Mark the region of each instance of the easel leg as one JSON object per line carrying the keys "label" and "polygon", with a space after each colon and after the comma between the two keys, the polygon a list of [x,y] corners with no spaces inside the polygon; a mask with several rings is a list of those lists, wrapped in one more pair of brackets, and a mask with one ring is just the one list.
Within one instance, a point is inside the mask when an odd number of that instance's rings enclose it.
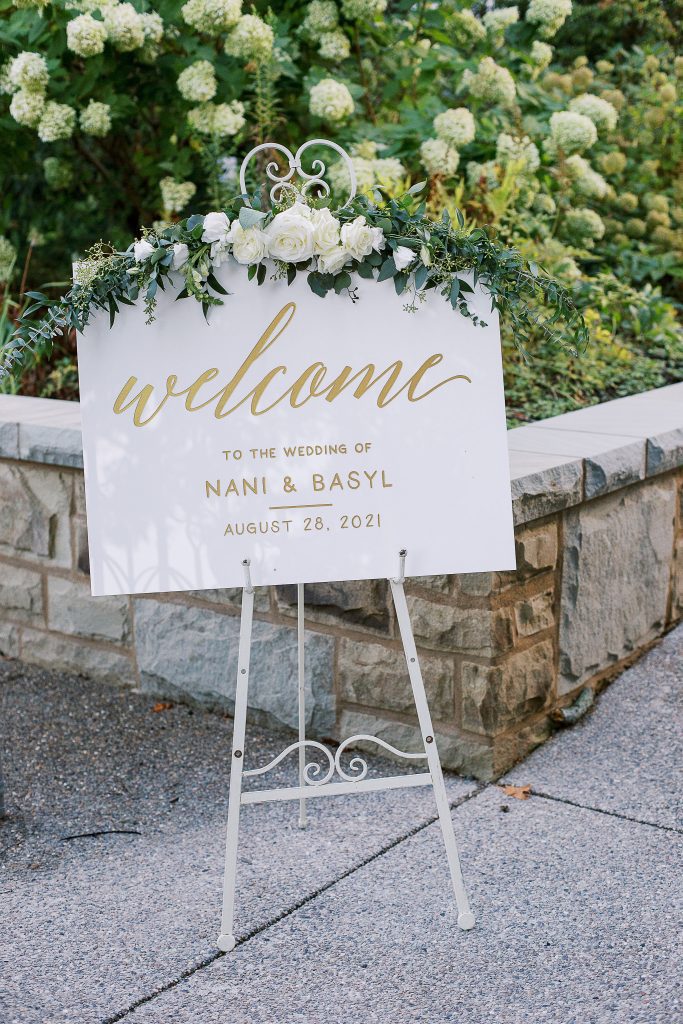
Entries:
{"label": "easel leg", "polygon": [[249,574],[248,560],[245,564],[246,585],[243,590],[241,615],[232,753],[226,845],[226,852],[221,930],[217,942],[218,948],[227,953],[235,947],[233,930],[236,869],[243,766],[251,641],[253,617],[254,593]]}
{"label": "easel leg", "polygon": [[402,579],[390,581],[390,583],[420,727],[430,770],[436,804],[441,826],[458,912],[457,925],[465,931],[474,927],[475,919],[470,909],[462,875],[453,826],[429,709],[418,659]]}
{"label": "easel leg", "polygon": [[[304,643],[305,639],[304,624],[304,584],[297,584],[297,634],[298,656],[298,738],[301,745],[299,749],[299,785],[303,787],[305,783],[305,774],[306,757],[304,745],[306,727],[305,716],[305,654]],[[299,802],[299,828],[305,828],[307,823],[306,800],[302,797]]]}

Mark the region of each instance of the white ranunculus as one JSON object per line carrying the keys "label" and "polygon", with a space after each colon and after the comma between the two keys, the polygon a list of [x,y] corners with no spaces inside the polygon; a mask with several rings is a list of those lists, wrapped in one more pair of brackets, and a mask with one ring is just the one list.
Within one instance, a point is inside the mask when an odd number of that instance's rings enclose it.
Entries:
{"label": "white ranunculus", "polygon": [[339,246],[341,224],[337,218],[333,216],[328,208],[321,209],[312,211],[312,221],[315,250],[316,254],[325,254]]}
{"label": "white ranunculus", "polygon": [[172,254],[171,270],[179,270],[187,261],[189,257],[189,247],[184,243],[175,243],[171,248],[173,256]]}
{"label": "white ranunculus", "polygon": [[373,250],[380,251],[385,245],[384,235],[381,229],[368,225],[364,217],[360,216],[353,221],[342,226],[341,233],[341,243],[352,258],[359,260],[369,255]]}
{"label": "white ranunculus", "polygon": [[256,226],[245,229],[236,220],[231,227],[228,240],[232,245],[232,254],[237,262],[244,265],[249,265],[261,262],[268,254],[268,237],[265,232]]}
{"label": "white ranunculus", "polygon": [[335,274],[339,272],[350,259],[348,252],[341,246],[336,246],[319,255],[318,258],[318,272],[325,273]]}
{"label": "white ranunculus", "polygon": [[393,256],[395,265],[398,271],[401,271],[405,269],[413,263],[416,257],[415,252],[406,246],[398,246],[394,252]]}
{"label": "white ranunculus", "polygon": [[276,215],[267,227],[265,232],[268,238],[268,248],[270,256],[277,260],[293,263],[299,263],[307,261],[314,253],[314,235],[313,226],[310,219],[297,210],[300,204],[296,204],[292,208]]}
{"label": "white ranunculus", "polygon": [[218,243],[225,245],[230,227],[230,222],[226,214],[222,212],[211,212],[205,216],[203,226],[202,241],[209,243]]}
{"label": "white ranunculus", "polygon": [[134,242],[133,250],[136,262],[142,262],[150,257],[155,252],[155,247],[145,239]]}

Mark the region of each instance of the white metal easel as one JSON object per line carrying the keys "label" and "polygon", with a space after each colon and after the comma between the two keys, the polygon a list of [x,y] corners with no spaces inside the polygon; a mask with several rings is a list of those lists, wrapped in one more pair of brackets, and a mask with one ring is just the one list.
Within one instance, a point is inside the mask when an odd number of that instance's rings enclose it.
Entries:
{"label": "white metal easel", "polygon": [[[458,911],[457,923],[462,930],[470,930],[475,924],[464,885],[449,806],[404,591],[406,550],[399,552],[399,575],[389,580],[424,746],[424,753],[407,753],[399,750],[380,738],[362,734],[350,737],[342,742],[334,754],[324,744],[305,738],[304,649],[304,617],[303,584],[297,584],[298,676],[298,708],[299,738],[265,766],[245,771],[243,767],[254,595],[248,559],[243,561],[244,577],[241,617],[226,847],[222,919],[217,944],[220,950],[228,952],[234,948],[234,907],[240,810],[242,805],[277,800],[299,800],[299,826],[306,827],[306,800],[311,798],[428,785],[432,785]],[[405,759],[426,759],[428,771],[377,779],[367,779],[368,763],[356,754],[346,770],[341,766],[341,757],[344,751],[360,741],[370,741]],[[299,757],[299,786],[242,792],[242,778],[265,774],[297,749]],[[322,778],[317,778],[324,769],[315,762],[306,763],[306,747],[317,749],[328,761]],[[342,781],[331,781],[336,773]]]}
{"label": "white metal easel", "polygon": [[[298,739],[262,768],[244,771],[245,734],[254,597],[249,559],[243,560],[244,582],[241,617],[226,847],[222,920],[217,945],[224,953],[232,950],[236,943],[233,930],[239,822],[241,805],[279,800],[299,800],[299,827],[307,827],[306,801],[312,798],[429,785],[433,786],[458,912],[458,926],[465,931],[475,925],[464,887],[449,806],[404,591],[406,551],[400,550],[398,577],[389,579],[424,747],[421,753],[409,753],[399,750],[380,738],[364,734],[355,735],[343,741],[334,754],[324,744],[305,738],[304,585],[297,584],[298,667]],[[239,174],[241,192],[246,204],[250,206],[246,183],[246,167],[257,153],[271,149],[288,159],[289,171],[282,175],[276,162],[267,163],[265,174],[274,183],[270,189],[270,199],[276,203],[287,189],[301,198],[314,187],[324,196],[330,193],[329,185],[324,181],[325,165],[319,158],[312,161],[313,174],[308,174],[302,169],[301,158],[311,146],[332,148],[344,161],[350,182],[349,203],[356,195],[356,174],[351,159],[339,145],[328,140],[315,139],[302,144],[295,154],[279,143],[265,143],[252,149],[243,160]],[[355,755],[345,770],[341,763],[342,753],[360,741],[369,741],[402,758],[427,761],[428,771],[379,779],[367,779],[368,764],[361,756]],[[299,786],[247,792],[242,791],[242,778],[266,774],[296,749],[299,760]],[[313,748],[327,760],[327,767],[306,760],[306,748]],[[291,183],[295,172],[303,183],[299,189]],[[336,773],[340,781],[332,781]]]}

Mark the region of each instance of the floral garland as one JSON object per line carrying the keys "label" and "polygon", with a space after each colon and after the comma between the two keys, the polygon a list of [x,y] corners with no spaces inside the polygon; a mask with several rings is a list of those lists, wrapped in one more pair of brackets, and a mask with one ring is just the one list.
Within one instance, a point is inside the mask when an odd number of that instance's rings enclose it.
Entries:
{"label": "floral garland", "polygon": [[311,290],[318,296],[347,293],[353,302],[359,299],[353,276],[378,281],[393,279],[396,293],[408,297],[404,309],[414,312],[430,290],[436,289],[453,308],[479,325],[486,325],[470,308],[469,301],[477,282],[486,286],[493,306],[510,319],[516,343],[524,354],[526,344],[539,334],[575,351],[588,343],[588,329],[567,291],[516,250],[501,246],[484,228],[465,233],[463,216],[457,211],[457,226],[446,211],[437,223],[425,216],[425,205],[415,198],[425,185],[421,182],[400,199],[389,199],[377,188],[370,197],[360,196],[334,212],[290,188],[283,190],[280,203],[267,212],[257,208],[258,195],[250,206],[243,195],[235,197],[223,211],[194,216],[160,230],[147,231],[123,253],[99,242],[75,268],[73,287],[59,299],[51,299],[40,292],[26,292],[34,303],[24,312],[5,350],[0,376],[8,373],[26,350],[42,348],[61,332],[84,330],[94,310],[108,309],[112,326],[121,304],[132,305],[142,296],[148,322],[153,321],[158,289],[184,280],[177,299],[193,296],[201,305],[205,316],[228,295],[213,272],[230,259],[247,267],[247,276],[261,286],[269,275],[292,282],[298,273],[305,273]]}

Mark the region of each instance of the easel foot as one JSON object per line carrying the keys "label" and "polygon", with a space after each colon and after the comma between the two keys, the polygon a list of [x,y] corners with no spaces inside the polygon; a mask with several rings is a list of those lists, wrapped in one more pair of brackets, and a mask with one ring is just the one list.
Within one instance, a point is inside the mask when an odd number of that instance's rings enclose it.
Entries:
{"label": "easel foot", "polygon": [[227,935],[220,933],[217,939],[217,945],[220,950],[225,953],[232,951],[235,947],[236,943],[236,938],[232,935]]}
{"label": "easel foot", "polygon": [[475,925],[475,917],[470,911],[459,913],[457,920],[458,927],[462,930],[471,930]]}

